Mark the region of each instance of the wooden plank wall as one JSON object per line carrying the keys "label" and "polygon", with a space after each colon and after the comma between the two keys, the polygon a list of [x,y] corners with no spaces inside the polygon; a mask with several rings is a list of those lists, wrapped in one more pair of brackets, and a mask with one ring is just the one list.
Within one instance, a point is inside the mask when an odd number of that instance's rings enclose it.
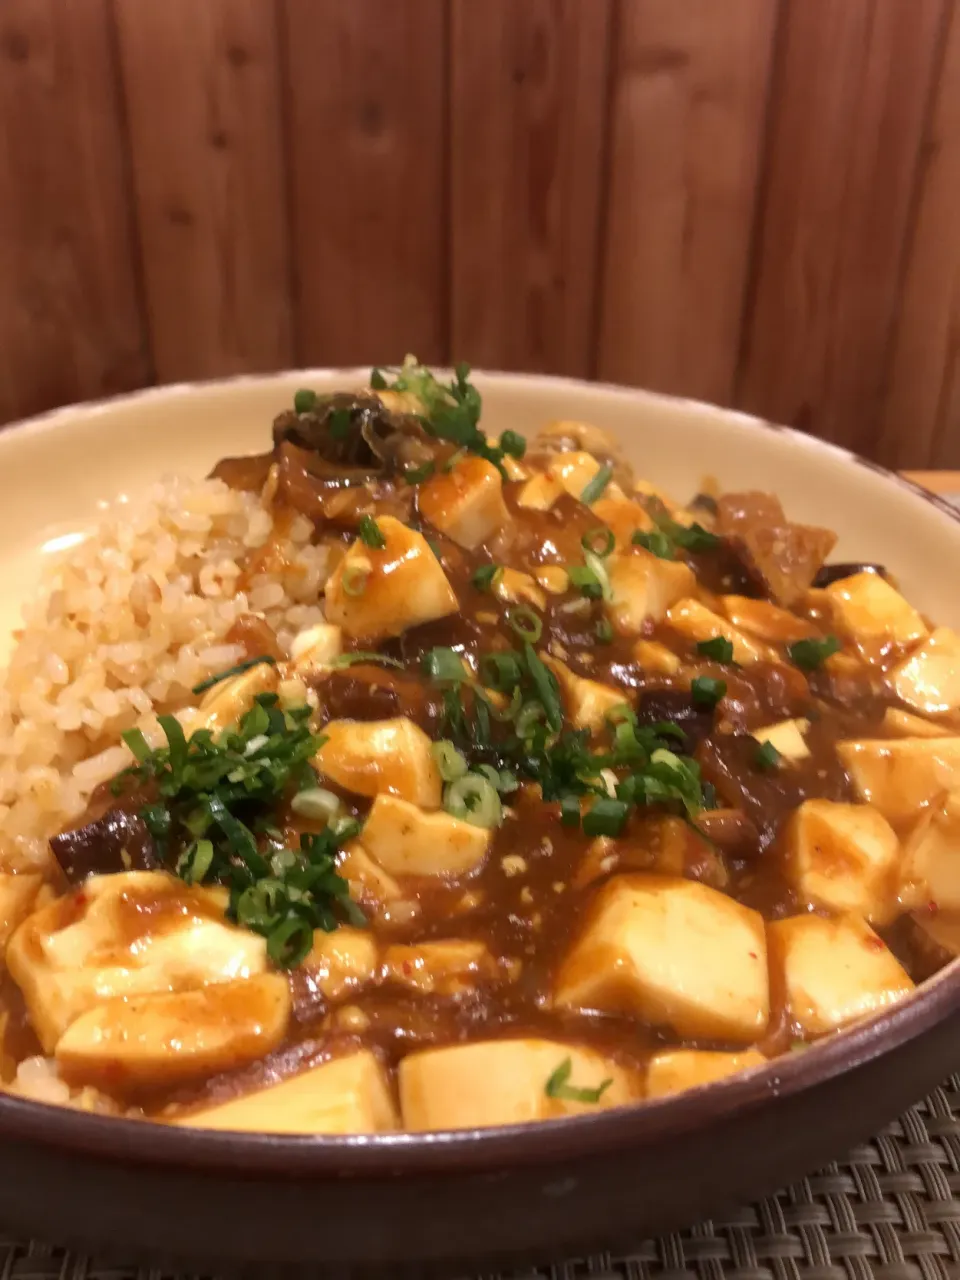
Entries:
{"label": "wooden plank wall", "polygon": [[348,0],[4,0],[0,7],[0,423],[67,402],[160,382],[300,365],[392,362],[414,349],[422,358],[605,378],[738,405],[838,441],[895,466],[960,466],[960,0]]}

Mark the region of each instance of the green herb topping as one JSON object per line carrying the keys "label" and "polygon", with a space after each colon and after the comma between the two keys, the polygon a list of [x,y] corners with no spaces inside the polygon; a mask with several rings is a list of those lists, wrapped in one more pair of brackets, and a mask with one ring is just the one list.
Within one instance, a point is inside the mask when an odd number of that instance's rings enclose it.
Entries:
{"label": "green herb topping", "polygon": [[206,679],[193,687],[192,692],[195,695],[201,694],[230,677],[240,674],[260,664],[276,665],[276,659],[269,655],[259,655],[243,661]]}
{"label": "green herb topping", "polygon": [[478,590],[487,591],[492,590],[503,574],[503,567],[492,563],[479,566],[473,573],[471,581]]}
{"label": "green herb topping", "polygon": [[701,655],[717,662],[727,664],[731,663],[733,659],[733,643],[725,637],[718,635],[708,640],[697,642],[697,652]]}
{"label": "green herb topping", "polygon": [[822,639],[802,639],[788,646],[787,651],[790,660],[798,667],[804,670],[814,670],[821,666],[826,659],[840,650],[841,646],[837,637],[830,635]]}
{"label": "green herb topping", "polygon": [[612,1078],[605,1079],[599,1086],[593,1088],[572,1086],[569,1082],[572,1071],[572,1059],[568,1056],[558,1066],[548,1079],[544,1090],[547,1097],[560,1100],[591,1104],[597,1103],[613,1082]]}
{"label": "green herb topping", "polygon": [[781,759],[781,754],[771,741],[766,741],[759,745],[755,754],[755,762],[758,768],[763,771],[769,771],[778,767]]}
{"label": "green herb topping", "polygon": [[365,545],[373,549],[383,549],[386,545],[386,540],[375,519],[369,515],[365,515],[360,519],[358,530],[360,538]]}
{"label": "green herb topping", "polygon": [[695,678],[691,683],[691,695],[694,703],[706,707],[714,707],[725,694],[727,687],[725,681],[711,677],[701,676]]}
{"label": "green herb topping", "polygon": [[591,505],[601,497],[613,477],[613,468],[606,463],[597,471],[583,489],[580,496],[580,501],[586,505]]}

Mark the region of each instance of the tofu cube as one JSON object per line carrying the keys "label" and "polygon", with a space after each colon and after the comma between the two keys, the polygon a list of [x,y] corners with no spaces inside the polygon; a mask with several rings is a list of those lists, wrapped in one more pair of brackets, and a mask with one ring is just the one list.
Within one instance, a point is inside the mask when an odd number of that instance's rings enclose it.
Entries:
{"label": "tofu cube", "polygon": [[244,981],[216,984],[196,990],[115,998],[100,1003],[74,1020],[57,1043],[55,1055],[62,1075],[68,1082],[139,1089],[169,1086],[242,1067],[277,1050],[285,1036],[291,1013],[290,991],[286,978],[277,974],[264,974]]}
{"label": "tofu cube", "polygon": [[725,1077],[767,1064],[768,1060],[757,1050],[750,1049],[735,1053],[692,1050],[672,1050],[657,1054],[648,1063],[646,1079],[646,1097],[657,1098],[714,1082]]}
{"label": "tofu cube", "polygon": [[560,565],[541,565],[536,570],[536,580],[543,589],[551,594],[558,595],[564,594],[569,588],[570,583],[568,571]]}
{"label": "tofu cube", "polygon": [[633,533],[640,531],[647,532],[653,529],[654,523],[647,511],[638,503],[626,497],[610,496],[606,493],[593,504],[591,509],[598,519],[611,530],[619,547],[626,548],[631,545]]}
{"label": "tofu cube", "polygon": [[503,481],[497,467],[483,457],[473,454],[463,458],[448,471],[439,471],[418,488],[417,499],[420,514],[441,532],[466,549],[473,550],[494,536],[507,522],[509,517],[503,496]]}
{"label": "tofu cube", "polygon": [[385,982],[404,987],[419,994],[458,997],[496,980],[502,973],[487,945],[480,940],[462,939],[446,939],[412,944],[397,944],[389,946],[384,953],[383,974]]}
{"label": "tofu cube", "polygon": [[24,872],[17,874],[0,873],[0,970],[2,970],[3,954],[8,942],[14,931],[30,913],[39,894],[43,881],[43,875]]}
{"label": "tofu cube", "polygon": [[330,934],[316,929],[310,952],[291,975],[300,998],[321,999],[331,1003],[356,994],[376,978],[378,969],[378,947],[375,939],[369,930],[342,925]]}
{"label": "tofu cube", "polygon": [[769,644],[783,646],[804,638],[815,637],[819,634],[813,624],[791,612],[767,601],[753,599],[736,595],[722,596],[720,602],[724,615],[736,629]]}
{"label": "tofu cube", "polygon": [[403,892],[398,882],[384,870],[358,842],[353,841],[344,849],[344,855],[338,865],[338,872],[348,883],[351,898],[362,905],[379,909],[402,898]]}
{"label": "tofu cube", "polygon": [[929,714],[943,713],[960,709],[960,636],[950,628],[943,627],[935,630],[920,646],[893,668],[889,678],[893,688],[901,700],[917,711]]}
{"label": "tofu cube", "polygon": [[826,590],[837,626],[858,641],[888,641],[898,644],[908,644],[927,635],[927,628],[921,616],[894,587],[878,574],[862,572],[832,583]]}
{"label": "tofu cube", "polygon": [[306,675],[327,670],[342,652],[342,629],[338,626],[328,623],[319,623],[297,634],[293,639],[290,646],[290,653],[294,671],[299,674]]}
{"label": "tofu cube", "polygon": [[837,803],[819,798],[803,802],[791,817],[786,830],[785,851],[787,874],[802,902],[841,912],[857,912],[873,923],[886,923],[896,914],[895,873],[899,860],[899,839],[888,821],[870,805]]}
{"label": "tofu cube", "polygon": [[838,743],[837,752],[861,799],[872,805],[895,826],[914,818],[920,809],[948,791],[960,788],[960,736],[935,738],[924,737],[878,740],[852,740]]}
{"label": "tofu cube", "polygon": [[793,718],[754,730],[751,735],[761,743],[770,743],[783,758],[790,761],[796,761],[808,758],[811,754],[804,737],[809,728],[809,721],[803,718]]}
{"label": "tofu cube", "polygon": [[546,609],[546,596],[543,589],[530,574],[509,568],[502,568],[494,584],[494,594],[500,599],[508,603],[527,603],[542,611]]}
{"label": "tofu cube", "polygon": [[456,613],[459,607],[457,597],[424,536],[390,516],[379,516],[376,522],[385,542],[384,548],[370,548],[359,538],[347,551],[326,585],[325,608],[328,621],[341,627],[346,635],[372,642],[401,634],[407,629]]}
{"label": "tofu cube", "polygon": [[694,881],[657,876],[619,875],[600,888],[583,934],[562,963],[556,980],[555,1003],[578,1010],[637,1015],[656,1025],[668,1026],[681,1036],[753,1042],[766,1030],[769,1014],[769,994],[763,917],[722,893]]}
{"label": "tofu cube", "polygon": [[196,714],[187,730],[205,728],[216,734],[235,725],[253,706],[256,697],[262,694],[276,692],[279,682],[277,668],[272,664],[261,663],[237,675],[221,681],[209,689],[201,700]]}
{"label": "tofu cube", "polygon": [[372,1052],[364,1050],[309,1069],[271,1086],[218,1105],[172,1116],[170,1122],[178,1126],[253,1133],[349,1135],[390,1131],[399,1128],[399,1119],[386,1071]]}
{"label": "tofu cube", "polygon": [[951,737],[952,730],[932,721],[927,720],[922,717],[895,707],[887,707],[884,714],[883,727],[890,736],[901,737],[930,737],[934,738]]}
{"label": "tofu cube", "polygon": [[[585,1113],[624,1104],[639,1096],[639,1083],[622,1068],[593,1051],[561,1042],[528,1038],[483,1041],[415,1052],[402,1059],[398,1071],[401,1108],[405,1127],[411,1131],[446,1130],[514,1124]],[[571,1088],[596,1089],[610,1082],[594,1104],[547,1095],[547,1084],[568,1059],[570,1063],[568,1082]]]}
{"label": "tofu cube", "polygon": [[59,1039],[76,1018],[106,999],[193,988],[257,975],[267,969],[264,938],[223,921],[223,895],[186,884],[163,872],[130,872],[88,878],[83,887],[31,914],[14,933],[7,948],[7,968],[22,992],[33,1025],[46,1054],[52,1053]]}
{"label": "tofu cube", "polygon": [[630,554],[613,554],[605,562],[609,578],[612,598],[606,606],[611,623],[621,635],[640,635],[648,621],[660,621],[671,606],[695,589],[695,580],[692,570],[683,562],[664,560],[641,548],[634,548]]}
{"label": "tofu cube", "polygon": [[562,495],[564,491],[563,485],[545,473],[539,473],[532,476],[523,486],[518,495],[516,500],[519,507],[530,510],[542,511],[550,509]]}
{"label": "tofu cube", "polygon": [[442,781],[431,751],[431,741],[419,726],[405,716],[388,720],[376,721],[337,720],[328,722],[321,730],[326,740],[314,758],[314,764],[323,775],[348,791],[369,797],[390,794],[427,808],[440,808]]}
{"label": "tofu cube", "polygon": [[809,913],[778,921],[768,925],[772,984],[790,1024],[807,1036],[817,1036],[841,1029],[853,1022],[884,1010],[914,990],[914,983],[877,934],[858,916],[850,914],[830,919]]}
{"label": "tofu cube", "polygon": [[[592,454],[582,451],[567,451],[553,455],[548,464],[547,471],[550,478],[559,483],[565,492],[579,500],[584,489],[599,471],[601,465]],[[609,495],[609,485],[605,491]]]}
{"label": "tofu cube", "polygon": [[668,675],[676,674],[682,666],[680,658],[659,641],[638,640],[633,647],[633,655],[635,659],[645,671]]}
{"label": "tofu cube", "polygon": [[741,632],[726,619],[715,613],[695,599],[685,598],[678,601],[667,611],[666,621],[675,630],[695,644],[721,636],[729,640],[733,647],[733,660],[743,666],[759,661],[776,662],[779,656],[771,647]]}
{"label": "tofu cube", "polygon": [[950,792],[942,803],[920,816],[904,843],[902,903],[913,907],[935,907],[938,912],[960,913],[960,791]]}
{"label": "tofu cube", "polygon": [[543,661],[557,677],[567,714],[577,729],[587,728],[592,732],[598,732],[604,728],[607,714],[615,707],[623,707],[626,700],[623,691],[577,675],[561,661],[544,654]]}
{"label": "tofu cube", "polygon": [[379,795],[374,802],[362,832],[363,848],[391,876],[438,876],[459,877],[474,873],[485,860],[492,838],[490,830],[456,818],[444,811],[425,812],[414,804],[389,795]]}

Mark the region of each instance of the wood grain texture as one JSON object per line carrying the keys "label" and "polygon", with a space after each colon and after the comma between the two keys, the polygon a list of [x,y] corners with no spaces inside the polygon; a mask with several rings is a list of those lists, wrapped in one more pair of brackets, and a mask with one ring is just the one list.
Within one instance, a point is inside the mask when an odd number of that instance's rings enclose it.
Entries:
{"label": "wood grain texture", "polygon": [[524,0],[453,0],[451,126],[452,352],[476,365],[588,375],[593,366],[597,293],[597,252],[603,168],[611,0]]}
{"label": "wood grain texture", "polygon": [[150,327],[158,380],[186,379],[285,366],[292,362],[290,287],[275,16],[272,0],[176,0],[116,0],[115,5],[133,155],[137,211]]}
{"label": "wood grain texture", "polygon": [[150,373],[135,281],[134,257],[126,196],[125,152],[106,0],[4,0],[0,8],[0,422],[67,402],[121,391],[148,382]]}
{"label": "wood grain texture", "polygon": [[764,114],[778,6],[775,0],[684,0],[621,0],[618,18],[601,332],[598,367],[601,377],[728,403],[732,395],[764,125]]}
{"label": "wood grain texture", "polygon": [[443,0],[286,0],[284,7],[288,140],[292,179],[299,359],[304,364],[397,363],[408,350],[432,362],[446,357],[446,48]]}
{"label": "wood grain texture", "polygon": [[876,453],[885,361],[898,296],[903,249],[913,197],[920,138],[931,91],[944,10],[943,0],[793,0],[786,8],[766,158],[766,193],[758,239],[754,294],[740,383],[740,402],[754,412],[799,426],[867,453]]}
{"label": "wood grain texture", "polygon": [[954,5],[946,39],[943,64],[928,135],[924,138],[917,214],[909,244],[903,293],[899,309],[883,417],[883,432],[877,453],[889,465],[960,466],[960,5]]}

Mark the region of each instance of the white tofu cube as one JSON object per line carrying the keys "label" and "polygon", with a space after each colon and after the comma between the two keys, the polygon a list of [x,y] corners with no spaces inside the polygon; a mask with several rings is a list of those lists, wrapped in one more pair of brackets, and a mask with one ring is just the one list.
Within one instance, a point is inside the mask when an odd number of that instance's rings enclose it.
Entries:
{"label": "white tofu cube", "polygon": [[17,874],[0,873],[0,971],[2,971],[3,954],[7,944],[14,931],[30,913],[39,894],[43,881],[43,875],[24,872]]}
{"label": "white tofu cube", "polygon": [[819,636],[818,631],[811,623],[791,612],[766,601],[735,595],[722,596],[720,602],[724,615],[737,630],[775,646],[783,646],[801,639]]}
{"label": "white tofu cube", "polygon": [[926,737],[939,738],[952,736],[953,730],[942,725],[898,708],[887,707],[884,714],[883,727],[891,736],[902,737]]}
{"label": "white tofu cube", "polygon": [[357,841],[353,841],[344,849],[344,855],[338,865],[338,872],[348,883],[351,898],[363,906],[381,908],[402,898],[403,892],[398,882],[383,869]]}
{"label": "white tofu cube", "polygon": [[877,810],[868,805],[838,803],[821,799],[806,800],[792,815],[786,830],[785,849],[787,874],[802,902],[841,911],[855,911],[873,923],[886,923],[896,912],[894,874],[899,858],[899,841],[893,828]]}
{"label": "white tofu cube", "polygon": [[386,1071],[372,1052],[366,1050],[314,1067],[257,1092],[246,1094],[223,1104],[171,1116],[170,1122],[179,1126],[240,1132],[287,1134],[314,1134],[341,1135],[384,1132],[399,1128],[399,1119]]}
{"label": "white tofu cube", "polygon": [[660,674],[671,675],[677,673],[682,666],[680,658],[664,645],[658,641],[638,640],[633,647],[633,656],[644,670]]}
{"label": "white tofu cube", "polygon": [[523,486],[516,499],[518,506],[525,509],[540,511],[549,510],[564,493],[563,485],[545,473],[539,473],[532,476]]}
{"label": "white tofu cube", "polygon": [[743,666],[759,661],[776,662],[779,656],[771,647],[741,632],[726,619],[715,613],[695,599],[687,598],[678,600],[667,612],[666,621],[675,630],[695,644],[718,637],[723,637],[730,641],[733,647],[733,660]]}
{"label": "white tofu cube", "polygon": [[781,993],[787,1018],[804,1035],[816,1036],[837,1030],[861,1018],[877,1013],[902,999],[914,989],[914,983],[877,934],[859,916],[849,915],[831,919],[808,913],[769,924],[768,929],[773,987]]}
{"label": "white tofu cube", "polygon": [[607,714],[615,707],[623,707],[626,700],[623,691],[577,675],[561,662],[544,653],[543,662],[553,671],[559,683],[567,715],[577,729],[587,728],[592,732],[598,732],[604,728]]}
{"label": "white tofu cube", "polygon": [[22,992],[33,1025],[46,1053],[52,1053],[62,1034],[80,1014],[109,998],[185,989],[255,976],[266,969],[265,939],[222,920],[224,895],[188,885],[163,872],[129,872],[89,878],[81,888],[33,913],[17,928],[7,948],[7,968]]}
{"label": "white tofu cube", "polygon": [[[405,1128],[415,1131],[460,1129],[530,1122],[622,1105],[639,1096],[639,1084],[629,1073],[594,1051],[560,1042],[535,1039],[505,1039],[470,1043],[416,1052],[405,1057],[399,1065],[400,1099]],[[596,1102],[580,1102],[561,1096],[548,1096],[547,1085],[569,1059],[568,1086],[577,1089],[598,1089],[607,1084]]]}
{"label": "white tofu cube", "polygon": [[[335,1002],[356,994],[376,978],[378,967],[378,951],[376,939],[369,930],[342,925],[330,934],[316,929],[310,951],[292,975],[293,981],[311,997],[320,997],[329,1002]],[[339,870],[343,874],[342,864]]]}
{"label": "white tofu cube", "polygon": [[837,626],[858,641],[888,641],[898,644],[907,644],[927,635],[927,628],[921,616],[894,587],[878,574],[862,572],[832,583],[826,590]]}
{"label": "white tofu cube", "polygon": [[960,708],[960,636],[950,628],[943,627],[935,630],[920,646],[893,668],[889,678],[893,688],[902,701],[919,712],[930,714],[943,713]]}
{"label": "white tofu cube", "polygon": [[637,502],[625,497],[610,496],[606,493],[593,504],[591,509],[600,521],[610,529],[614,535],[618,548],[625,549],[631,545],[633,534],[638,531],[647,532],[654,528],[654,522],[645,509]]}
{"label": "white tofu cube", "polygon": [[646,1097],[657,1098],[707,1084],[734,1074],[767,1064],[768,1060],[757,1050],[750,1049],[737,1053],[693,1050],[672,1050],[657,1054],[648,1063],[646,1081]]}
{"label": "white tofu cube", "polygon": [[752,735],[759,743],[770,743],[785,760],[796,761],[808,758],[811,754],[804,737],[809,728],[809,721],[802,718],[793,718],[753,730]]}
{"label": "white tofu cube", "polygon": [[492,838],[490,830],[456,818],[444,811],[425,812],[415,805],[392,796],[380,795],[375,800],[361,834],[364,849],[391,876],[441,876],[458,877],[474,873],[485,860]]}
{"label": "white tofu cube", "polygon": [[552,455],[547,467],[547,472],[551,479],[559,483],[566,492],[576,499],[580,499],[583,491],[600,469],[600,463],[589,453],[581,451],[567,451]]}
{"label": "white tofu cube", "polygon": [[437,559],[423,535],[407,527],[392,516],[380,516],[376,522],[385,542],[384,548],[371,548],[359,539],[350,546],[326,585],[325,610],[329,622],[340,626],[345,634],[371,642],[400,634],[412,627],[450,615],[459,609],[458,600]]}
{"label": "white tofu cube", "polygon": [[672,605],[695,589],[695,578],[690,567],[679,561],[664,560],[641,548],[635,548],[628,554],[613,554],[605,561],[612,595],[607,610],[612,624],[619,633],[625,635],[641,635],[646,621],[660,621]]}
{"label": "white tofu cube", "polygon": [[511,568],[502,568],[494,584],[494,594],[506,603],[527,603],[541,611],[546,609],[546,596],[543,589],[531,575]]}
{"label": "white tofu cube", "polygon": [[382,721],[337,720],[328,722],[322,729],[325,740],[314,759],[314,764],[323,775],[348,791],[370,797],[389,793],[426,808],[438,808],[441,802],[442,781],[431,751],[431,740],[414,722],[404,716]]}
{"label": "white tofu cube", "polygon": [[753,1042],[766,1030],[769,1013],[769,995],[763,917],[720,892],[693,881],[656,876],[619,875],[600,888],[583,933],[561,965],[556,982],[555,1003],[578,1010],[635,1014],[656,1025],[666,1025],[682,1036]]}
{"label": "white tofu cube", "polygon": [[913,907],[933,907],[939,912],[960,913],[960,791],[954,791],[947,796],[942,803],[920,816],[904,843],[902,903]]}
{"label": "white tofu cube", "polygon": [[276,1051],[285,1036],[291,1012],[290,990],[285,976],[264,974],[244,981],[215,984],[201,989],[109,999],[90,1009],[74,1020],[57,1043],[55,1056],[65,1080],[109,1088],[121,1083],[139,1088],[169,1086],[241,1067]]}
{"label": "white tofu cube", "polygon": [[877,740],[854,740],[838,743],[837,752],[861,799],[875,807],[895,826],[915,817],[919,810],[946,792],[960,787],[960,736],[937,738],[930,737]]}
{"label": "white tofu cube", "polygon": [[342,653],[342,628],[329,623],[319,623],[297,634],[293,639],[290,646],[290,653],[294,671],[299,674],[306,675],[327,670]]}
{"label": "white tofu cube", "polygon": [[486,944],[474,939],[446,939],[412,944],[395,944],[386,948],[383,960],[383,977],[385,982],[404,987],[423,995],[437,995],[445,997],[459,997],[497,979],[501,974],[500,968]]}
{"label": "white tofu cube", "polygon": [[273,664],[260,663],[237,675],[219,682],[210,688],[201,699],[196,715],[186,732],[199,728],[205,728],[216,734],[235,725],[253,707],[255,698],[261,694],[277,692],[279,680],[277,668]]}
{"label": "white tofu cube", "polygon": [[462,547],[471,550],[492,538],[507,522],[509,517],[503,496],[503,482],[499,471],[491,462],[477,455],[468,455],[455,464],[450,470],[437,472],[418,488],[417,498],[419,513],[436,528]]}

